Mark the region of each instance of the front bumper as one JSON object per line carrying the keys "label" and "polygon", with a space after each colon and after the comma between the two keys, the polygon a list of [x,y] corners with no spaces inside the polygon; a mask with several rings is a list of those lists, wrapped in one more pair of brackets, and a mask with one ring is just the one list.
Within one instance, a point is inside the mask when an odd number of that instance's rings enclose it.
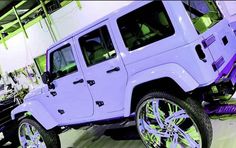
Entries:
{"label": "front bumper", "polygon": [[236,83],[236,55],[234,55],[234,56],[226,66],[219,74],[218,78],[215,81],[216,85],[217,83],[226,82],[231,82],[233,85],[233,87]]}

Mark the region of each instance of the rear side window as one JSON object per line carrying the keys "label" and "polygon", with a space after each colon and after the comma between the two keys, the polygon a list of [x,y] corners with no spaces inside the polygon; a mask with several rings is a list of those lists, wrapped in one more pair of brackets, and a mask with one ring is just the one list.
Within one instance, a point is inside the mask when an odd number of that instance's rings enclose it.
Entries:
{"label": "rear side window", "polygon": [[55,79],[65,76],[69,74],[77,71],[77,67],[76,64],[72,50],[71,46],[68,44],[54,51],[50,54],[50,71]]}
{"label": "rear side window", "polygon": [[86,34],[79,38],[79,41],[87,66],[91,66],[108,60],[116,56],[116,53],[110,36],[108,30],[107,26],[103,26],[93,31]]}
{"label": "rear side window", "polygon": [[168,15],[162,2],[160,1],[154,1],[125,15],[121,17],[117,20],[118,26],[120,30],[122,37],[127,48],[131,51],[141,47],[157,41],[165,38],[170,36],[174,34],[174,29],[172,25]]}
{"label": "rear side window", "polygon": [[194,1],[186,0],[182,0],[183,3],[185,8],[195,27],[198,33],[202,33],[206,31],[217,23],[223,18],[221,13],[218,8],[215,2],[213,1],[206,0]]}

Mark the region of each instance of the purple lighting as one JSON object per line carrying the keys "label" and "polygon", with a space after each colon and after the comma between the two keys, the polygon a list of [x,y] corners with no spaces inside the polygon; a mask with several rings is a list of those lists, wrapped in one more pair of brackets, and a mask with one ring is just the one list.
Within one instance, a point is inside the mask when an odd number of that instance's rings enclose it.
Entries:
{"label": "purple lighting", "polygon": [[215,39],[216,40],[214,35],[212,35],[210,36],[204,40],[203,39],[202,43],[204,47],[205,48],[209,47],[214,41],[215,43]]}

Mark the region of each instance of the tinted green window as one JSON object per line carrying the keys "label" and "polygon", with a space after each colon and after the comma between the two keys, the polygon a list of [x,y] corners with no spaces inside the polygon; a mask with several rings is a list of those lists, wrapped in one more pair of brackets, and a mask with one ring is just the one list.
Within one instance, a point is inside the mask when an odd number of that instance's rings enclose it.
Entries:
{"label": "tinted green window", "polygon": [[182,0],[186,10],[188,13],[198,33],[202,33],[206,31],[206,30],[210,28],[217,23],[222,19],[222,15],[215,3],[214,1],[204,0],[198,1]]}
{"label": "tinted green window", "polygon": [[162,2],[160,1],[154,1],[123,16],[118,19],[117,22],[123,39],[126,46],[130,51],[160,40],[170,36],[174,34],[174,29],[172,25],[168,15]]}
{"label": "tinted green window", "polygon": [[79,38],[79,42],[83,53],[84,58],[86,62],[87,66],[89,66],[105,61],[110,59],[115,56],[116,56],[116,53],[112,42],[107,28],[106,26],[102,26],[102,27],[91,32]]}
{"label": "tinted green window", "polygon": [[38,57],[37,57],[34,59],[38,69],[39,69],[40,74],[44,74],[42,73],[46,71],[46,55],[42,55]]}
{"label": "tinted green window", "polygon": [[71,46],[70,45],[66,45],[56,50],[50,54],[50,71],[53,75],[54,78],[59,78],[65,76],[69,74],[77,71],[77,67],[76,64],[72,50]]}

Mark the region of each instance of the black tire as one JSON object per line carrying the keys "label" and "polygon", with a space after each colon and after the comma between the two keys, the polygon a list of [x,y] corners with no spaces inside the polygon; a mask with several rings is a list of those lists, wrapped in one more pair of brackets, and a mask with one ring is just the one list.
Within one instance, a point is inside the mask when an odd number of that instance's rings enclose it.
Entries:
{"label": "black tire", "polygon": [[[59,148],[61,147],[60,140],[58,135],[55,131],[51,130],[47,130],[43,127],[37,122],[35,120],[29,119],[25,118],[27,119],[24,119],[20,122],[18,132],[18,136],[20,136],[20,128],[22,124],[26,124],[26,123],[31,125],[32,126],[37,130],[38,130],[38,131],[42,138],[47,148]],[[25,147],[23,146],[22,146],[23,148]]]}
{"label": "black tire", "polygon": [[[210,120],[208,116],[204,111],[199,102],[196,101],[190,98],[182,99],[176,97],[167,93],[163,92],[151,92],[144,96],[139,102],[136,108],[136,123],[138,123],[138,120],[139,118],[137,114],[138,114],[139,109],[144,102],[152,98],[162,98],[163,100],[167,100],[168,102],[172,102],[174,103],[183,109],[186,113],[194,122],[198,130],[199,134],[201,137],[201,141],[202,143],[200,147],[203,148],[210,148],[212,140],[213,133],[212,130],[212,126]],[[140,127],[142,126],[137,124],[137,129],[139,133],[140,137],[141,135],[141,134],[139,130],[139,125]],[[143,142],[146,147],[150,147],[143,141],[143,138],[142,140]],[[154,147],[159,147],[157,146],[151,146]]]}

